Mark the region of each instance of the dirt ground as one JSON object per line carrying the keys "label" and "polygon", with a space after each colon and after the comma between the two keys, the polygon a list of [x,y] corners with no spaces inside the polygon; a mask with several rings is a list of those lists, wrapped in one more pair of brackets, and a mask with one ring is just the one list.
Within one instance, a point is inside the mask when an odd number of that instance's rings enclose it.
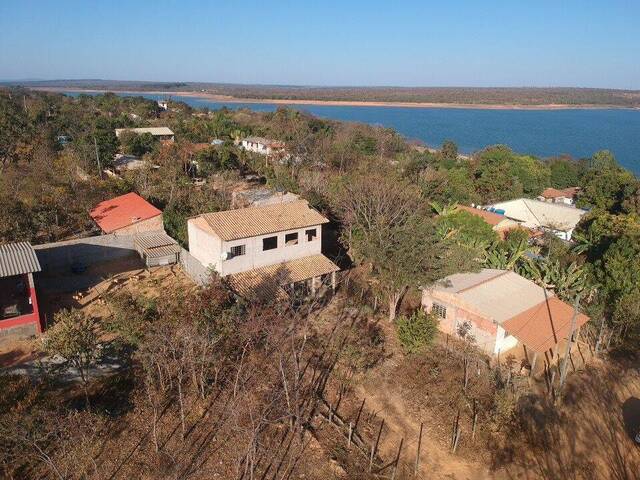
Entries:
{"label": "dirt ground", "polygon": [[[102,300],[104,296],[123,289],[151,299],[159,297],[170,286],[182,286],[186,288],[194,288],[194,284],[178,266],[164,266],[147,270],[135,259],[123,259],[109,264],[95,265],[82,274],[74,276],[67,272],[57,272],[40,278],[38,294],[39,304],[46,325],[51,324],[55,313],[64,308],[79,308],[93,316],[101,318],[109,314],[107,307]],[[41,356],[38,346],[39,339],[35,338],[22,340],[3,340],[0,344],[0,367],[10,367],[34,360]]]}
{"label": "dirt ground", "polygon": [[[375,414],[374,427],[361,426],[374,430],[381,420],[385,421],[383,440],[380,446],[381,454],[387,459],[395,458],[401,439],[403,468],[411,477],[416,455],[420,422],[424,423],[419,474],[421,478],[473,480],[496,479],[593,479],[640,480],[640,446],[634,444],[633,437],[640,429],[640,365],[638,361],[601,360],[590,358],[587,365],[579,365],[570,375],[561,399],[555,405],[542,387],[537,389],[534,381],[532,394],[521,397],[519,407],[523,412],[523,424],[515,426],[512,432],[489,441],[484,436],[473,445],[468,443],[455,454],[451,454],[449,446],[451,429],[443,419],[426,416],[415,404],[415,398],[405,398],[404,394],[410,386],[402,385],[403,379],[397,376],[399,362],[404,361],[393,328],[384,319],[379,322],[384,332],[387,355],[383,362],[354,380],[352,410],[366,397],[366,411]],[[469,435],[468,427],[462,436]]]}

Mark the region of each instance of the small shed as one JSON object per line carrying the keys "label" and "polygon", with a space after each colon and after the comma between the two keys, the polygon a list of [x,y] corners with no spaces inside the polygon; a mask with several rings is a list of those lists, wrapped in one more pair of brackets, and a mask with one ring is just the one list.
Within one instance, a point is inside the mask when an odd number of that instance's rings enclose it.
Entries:
{"label": "small shed", "polygon": [[27,242],[16,243],[0,245],[0,338],[7,336],[26,337],[40,333],[42,329],[40,318],[33,274],[41,271],[40,263],[32,246]]}
{"label": "small shed", "polygon": [[162,232],[148,232],[136,235],[134,241],[135,249],[138,252],[146,267],[150,267],[174,264],[179,263],[180,247],[174,239]]}

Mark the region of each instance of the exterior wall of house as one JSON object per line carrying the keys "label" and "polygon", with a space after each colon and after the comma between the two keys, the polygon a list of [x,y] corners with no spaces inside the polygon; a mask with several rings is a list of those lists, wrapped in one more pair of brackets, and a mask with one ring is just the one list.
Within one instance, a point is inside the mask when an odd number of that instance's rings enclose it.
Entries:
{"label": "exterior wall of house", "polygon": [[[211,267],[222,276],[243,272],[266,266],[293,260],[321,253],[322,226],[318,225],[230,241],[223,241],[213,233],[201,230],[191,219],[188,223],[189,245],[189,252],[206,267]],[[263,239],[276,236],[278,240],[277,248],[269,250],[263,250]],[[298,233],[298,243],[294,245],[285,245],[285,236],[291,233]],[[245,245],[245,255],[231,256],[231,247]],[[316,229],[316,238],[312,241],[307,240],[306,231],[310,229]],[[221,256],[225,251],[230,256],[224,261]]]}
{"label": "exterior wall of house", "polygon": [[196,219],[189,219],[187,223],[189,251],[192,256],[196,259],[206,268],[211,268],[221,274],[221,268],[222,240],[216,235],[211,232],[203,230],[196,225]]}
{"label": "exterior wall of house", "polygon": [[517,346],[518,342],[517,338],[513,336],[506,333],[504,329],[500,326],[497,327],[497,332],[494,353],[496,355],[501,352],[505,352]]}
{"label": "exterior wall of house", "polygon": [[445,307],[446,307],[446,318],[441,318],[439,329],[445,333],[452,335],[457,335],[458,327],[468,321],[470,327],[469,334],[473,335],[477,347],[490,355],[495,353],[499,327],[494,321],[483,316],[475,312],[468,306],[463,304],[453,295],[442,292],[432,291],[424,288],[422,298],[422,305],[425,310],[430,312],[434,302]]}
{"label": "exterior wall of house", "polygon": [[[221,264],[220,274],[224,276],[301,258],[321,253],[321,243],[322,229],[321,224],[300,229],[295,229],[271,234],[224,242],[222,246],[224,252],[230,252],[232,246],[245,245],[245,255],[230,257]],[[278,248],[263,251],[263,239],[276,236],[278,240]],[[298,232],[298,243],[294,245],[285,245],[285,235]],[[312,241],[307,241],[305,230],[316,229],[316,238]]]}
{"label": "exterior wall of house", "polygon": [[28,283],[30,303],[33,309],[32,313],[27,314],[4,320],[0,320],[0,338],[9,336],[14,337],[23,337],[43,332],[42,329],[38,304],[33,275],[30,273],[23,276]]}
{"label": "exterior wall of house", "polygon": [[137,233],[147,232],[154,231],[160,231],[164,232],[163,218],[161,214],[146,220],[140,221],[125,227],[119,229],[113,232],[114,234],[119,236],[126,235],[133,235]]}
{"label": "exterior wall of house", "polygon": [[241,144],[244,149],[252,152],[264,155],[271,155],[277,151],[270,146],[259,142],[253,142],[245,140],[242,140]]}

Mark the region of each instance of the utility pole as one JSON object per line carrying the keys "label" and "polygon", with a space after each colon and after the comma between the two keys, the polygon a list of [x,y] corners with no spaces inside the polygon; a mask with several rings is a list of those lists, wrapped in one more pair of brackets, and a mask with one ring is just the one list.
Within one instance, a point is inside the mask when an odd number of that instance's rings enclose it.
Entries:
{"label": "utility pole", "polygon": [[94,142],[96,158],[100,178],[102,178],[102,172],[99,155],[99,151],[98,149],[96,137],[94,135]]}

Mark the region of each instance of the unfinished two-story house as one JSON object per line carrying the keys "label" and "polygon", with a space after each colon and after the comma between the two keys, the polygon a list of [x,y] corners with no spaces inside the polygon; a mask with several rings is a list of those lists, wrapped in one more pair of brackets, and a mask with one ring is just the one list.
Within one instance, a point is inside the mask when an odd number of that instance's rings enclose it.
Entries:
{"label": "unfinished two-story house", "polygon": [[315,294],[322,285],[330,285],[335,289],[335,274],[339,269],[335,264],[321,253],[322,226],[328,222],[326,218],[310,207],[305,200],[203,214],[188,220],[189,251],[197,260],[226,279],[232,288],[242,295],[248,297],[284,297],[292,292]]}

